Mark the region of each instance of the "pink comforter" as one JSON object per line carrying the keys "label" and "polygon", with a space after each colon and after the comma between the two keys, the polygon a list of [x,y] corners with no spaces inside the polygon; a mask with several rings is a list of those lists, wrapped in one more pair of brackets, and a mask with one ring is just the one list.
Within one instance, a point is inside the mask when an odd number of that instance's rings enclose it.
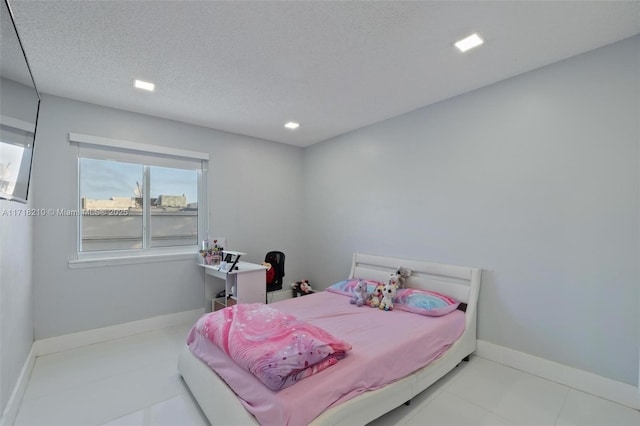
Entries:
{"label": "pink comforter", "polygon": [[[327,409],[368,391],[380,388],[412,373],[440,356],[464,331],[464,312],[456,311],[441,317],[428,317],[398,310],[386,311],[349,304],[349,297],[324,291],[298,298],[282,301],[272,305],[281,310],[328,331],[332,335],[349,342],[353,349],[336,365],[280,391],[273,391],[264,386],[255,376],[228,359],[223,350],[198,333],[188,346],[194,355],[209,365],[235,392],[246,409],[254,415],[261,425],[306,425]],[[220,421],[224,424],[224,413],[220,413]]]}
{"label": "pink comforter", "polygon": [[239,365],[253,374],[271,390],[278,390],[289,386],[304,378],[308,377],[336,364],[351,349],[350,345],[333,337],[323,329],[300,320],[268,305],[256,303],[257,304],[238,304],[229,308],[201,316],[191,331],[186,343],[190,344],[196,339],[196,332],[207,338],[222,350]]}

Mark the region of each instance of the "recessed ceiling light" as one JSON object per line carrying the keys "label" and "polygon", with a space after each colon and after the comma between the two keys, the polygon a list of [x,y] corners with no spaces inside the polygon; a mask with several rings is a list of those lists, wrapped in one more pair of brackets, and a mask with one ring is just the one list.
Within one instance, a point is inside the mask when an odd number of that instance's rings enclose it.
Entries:
{"label": "recessed ceiling light", "polygon": [[134,87],[140,89],[148,91],[154,91],[155,87],[154,83],[144,81],[135,79],[134,83]]}
{"label": "recessed ceiling light", "polygon": [[476,33],[475,33],[455,43],[455,45],[461,52],[465,52],[484,43],[484,40]]}
{"label": "recessed ceiling light", "polygon": [[283,126],[285,127],[292,130],[297,128],[301,125],[299,123],[293,122],[288,122]]}

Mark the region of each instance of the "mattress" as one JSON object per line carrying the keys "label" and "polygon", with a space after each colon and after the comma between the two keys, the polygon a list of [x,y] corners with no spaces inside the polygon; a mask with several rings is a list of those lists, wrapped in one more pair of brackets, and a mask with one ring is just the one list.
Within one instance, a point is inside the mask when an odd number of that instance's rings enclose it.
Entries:
{"label": "mattress", "polygon": [[429,317],[397,310],[388,312],[373,308],[356,306],[349,303],[349,297],[329,292],[319,292],[305,297],[277,302],[272,306],[324,329],[333,335],[351,344],[353,348],[346,357],[335,365],[294,385],[279,391],[271,391],[250,373],[238,366],[210,341],[199,334],[189,347],[193,354],[211,367],[233,390],[243,405],[262,425],[294,425],[307,424],[328,408],[341,403],[367,391],[377,389],[404,377],[439,357],[464,331],[465,318],[463,312],[457,311],[441,317]]}

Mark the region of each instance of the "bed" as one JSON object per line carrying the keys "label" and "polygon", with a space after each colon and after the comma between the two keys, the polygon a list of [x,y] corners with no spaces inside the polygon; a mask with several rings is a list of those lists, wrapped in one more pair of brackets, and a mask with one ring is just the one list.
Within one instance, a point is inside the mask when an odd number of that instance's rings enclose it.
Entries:
{"label": "bed", "polygon": [[[330,328],[337,323],[336,318],[358,321],[357,316],[379,311],[378,316],[393,321],[407,317],[411,324],[440,324],[444,327],[457,327],[461,330],[456,339],[445,343],[442,350],[429,354],[421,344],[421,352],[425,352],[423,362],[429,362],[424,366],[416,367],[403,360],[402,365],[409,365],[410,371],[399,371],[400,376],[387,383],[367,384],[364,388],[358,380],[342,380],[361,357],[363,351],[356,340],[352,351],[336,365],[280,391],[271,391],[259,383],[252,384],[249,372],[243,372],[222,352],[213,347],[211,353],[215,360],[205,362],[195,356],[187,344],[181,351],[178,362],[178,368],[185,382],[211,424],[244,425],[265,423],[257,419],[278,418],[276,424],[286,418],[282,424],[340,424],[344,425],[365,424],[407,402],[446,374],[476,349],[476,314],[481,272],[479,268],[467,267],[358,253],[354,253],[349,279],[357,278],[384,282],[401,266],[412,270],[405,287],[433,291],[451,297],[462,302],[456,311],[438,318],[427,318],[396,309],[392,312],[384,312],[364,306],[359,308],[349,304],[343,296],[324,291],[319,293],[276,303],[272,306],[298,314],[319,318],[319,324],[329,324],[330,331],[340,333],[340,328]],[[320,401],[329,400],[324,409],[308,418],[301,416],[309,411],[309,398]],[[320,394],[319,380],[334,380],[333,396]],[[247,374],[245,388],[239,388],[230,379],[230,369],[234,369],[232,376]],[[334,318],[318,316],[311,307],[319,305]],[[209,365],[221,367],[217,374]],[[357,368],[377,368],[366,364]],[[347,385],[353,387],[354,391],[345,391]],[[350,335],[345,340],[357,339]],[[234,386],[235,393],[226,382]],[[338,303],[336,297],[343,297]],[[336,397],[336,391],[343,396]]]}

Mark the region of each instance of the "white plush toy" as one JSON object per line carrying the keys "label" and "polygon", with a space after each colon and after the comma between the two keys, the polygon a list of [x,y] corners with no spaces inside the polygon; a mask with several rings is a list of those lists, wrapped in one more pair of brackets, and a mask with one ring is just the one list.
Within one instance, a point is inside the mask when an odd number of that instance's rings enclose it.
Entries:
{"label": "white plush toy", "polygon": [[383,296],[379,306],[380,309],[387,311],[393,310],[393,297],[395,297],[396,293],[397,286],[393,277],[388,282],[383,289]]}
{"label": "white plush toy", "polygon": [[391,273],[388,282],[390,284],[392,284],[397,288],[395,289],[400,288],[401,281],[400,279],[400,275],[397,273]]}

